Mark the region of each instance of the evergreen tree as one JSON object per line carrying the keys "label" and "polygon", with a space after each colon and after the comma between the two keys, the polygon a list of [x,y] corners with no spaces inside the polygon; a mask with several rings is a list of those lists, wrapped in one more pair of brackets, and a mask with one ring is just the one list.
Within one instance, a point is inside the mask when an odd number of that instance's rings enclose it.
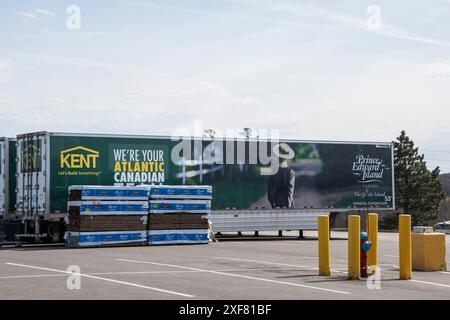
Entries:
{"label": "evergreen tree", "polygon": [[[442,200],[446,198],[446,194],[439,179],[440,168],[438,167],[431,171],[427,169],[423,154],[419,155],[418,148],[414,146],[414,143],[403,130],[397,140],[393,142],[394,148],[395,196],[396,194],[396,212],[411,214],[413,225],[427,225],[437,218],[438,214],[439,205]],[[397,226],[397,217],[388,216],[384,222],[385,228],[388,225]]]}

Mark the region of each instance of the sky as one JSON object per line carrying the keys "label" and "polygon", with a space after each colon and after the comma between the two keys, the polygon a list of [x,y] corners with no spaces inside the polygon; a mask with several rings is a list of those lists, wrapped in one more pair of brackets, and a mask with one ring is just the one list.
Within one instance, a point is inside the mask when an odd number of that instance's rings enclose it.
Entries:
{"label": "sky", "polygon": [[439,165],[444,173],[450,170],[450,0],[386,0],[298,1],[290,0],[158,0],[39,1],[25,0],[0,2],[0,136],[14,136],[19,133],[41,131],[171,135],[176,130],[198,127],[215,129],[222,133],[247,127],[263,130],[278,129],[282,138],[311,140],[392,141],[404,130],[415,142],[430,168]]}

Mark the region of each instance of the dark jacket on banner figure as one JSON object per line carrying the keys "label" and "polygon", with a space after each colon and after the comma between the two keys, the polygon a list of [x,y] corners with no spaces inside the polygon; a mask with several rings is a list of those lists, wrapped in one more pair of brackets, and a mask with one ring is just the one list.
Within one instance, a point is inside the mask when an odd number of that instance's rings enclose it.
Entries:
{"label": "dark jacket on banner figure", "polygon": [[279,157],[280,165],[277,172],[269,177],[268,194],[268,199],[273,209],[274,208],[294,208],[294,202],[295,172],[288,166],[288,161],[294,158],[295,155],[293,150],[286,143],[282,143],[274,147],[274,153]]}

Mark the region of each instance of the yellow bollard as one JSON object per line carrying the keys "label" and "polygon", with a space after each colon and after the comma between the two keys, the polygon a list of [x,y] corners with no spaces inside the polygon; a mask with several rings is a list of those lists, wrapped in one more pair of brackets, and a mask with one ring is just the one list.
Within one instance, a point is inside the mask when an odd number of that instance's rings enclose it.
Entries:
{"label": "yellow bollard", "polygon": [[399,250],[400,256],[399,260],[400,268],[400,280],[407,280],[412,279],[412,252],[411,229],[411,216],[406,214],[399,214]]}
{"label": "yellow bollard", "polygon": [[367,219],[367,229],[368,239],[372,244],[372,248],[368,251],[367,255],[368,261],[367,259],[368,265],[368,266],[372,268],[372,269],[377,268],[378,264],[378,214],[374,213],[369,213]]}
{"label": "yellow bollard", "polygon": [[348,218],[348,279],[360,279],[360,216],[356,215],[350,215]]}
{"label": "yellow bollard", "polygon": [[324,276],[330,276],[331,263],[330,252],[329,215],[322,215],[318,217],[318,239],[319,261],[319,275]]}

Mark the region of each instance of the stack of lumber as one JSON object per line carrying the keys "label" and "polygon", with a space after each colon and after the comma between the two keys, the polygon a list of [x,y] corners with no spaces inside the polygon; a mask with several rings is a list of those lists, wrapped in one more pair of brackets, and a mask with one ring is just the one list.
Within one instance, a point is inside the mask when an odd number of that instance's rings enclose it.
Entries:
{"label": "stack of lumber", "polygon": [[127,201],[106,201],[102,202],[82,201],[72,201],[68,203],[69,217],[69,224],[65,227],[69,231],[82,232],[105,231],[145,231],[147,222],[148,206],[147,201],[135,201],[131,203]]}
{"label": "stack of lumber", "polygon": [[149,213],[147,237],[149,245],[172,244],[182,244],[189,243],[194,244],[209,243],[209,225],[208,220],[211,208],[212,189],[211,186],[168,186],[161,185],[150,187]]}
{"label": "stack of lumber", "polygon": [[146,244],[146,228],[148,220],[148,207],[149,187],[141,186],[136,187],[130,186],[70,186],[69,189],[68,215],[65,238],[67,246],[74,247],[115,245]]}
{"label": "stack of lumber", "polygon": [[148,230],[170,230],[191,229],[203,229],[208,228],[208,219],[207,215],[204,215],[192,213],[170,213],[166,214],[150,214],[148,221]]}

